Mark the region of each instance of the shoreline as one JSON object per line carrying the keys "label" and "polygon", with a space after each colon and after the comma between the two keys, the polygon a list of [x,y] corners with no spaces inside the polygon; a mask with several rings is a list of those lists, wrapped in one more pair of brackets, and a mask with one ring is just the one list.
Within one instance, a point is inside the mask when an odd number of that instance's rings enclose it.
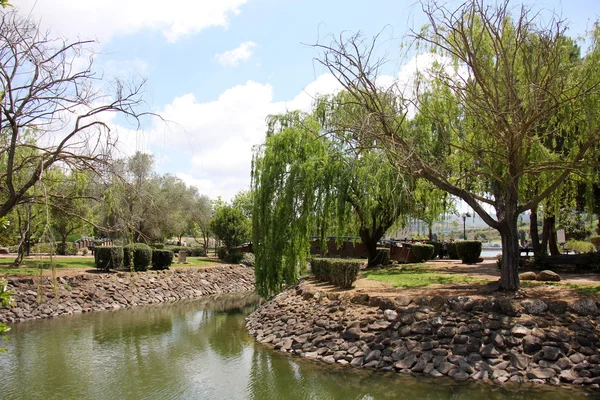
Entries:
{"label": "shoreline", "polygon": [[401,294],[395,298],[372,296],[366,293],[348,293],[324,290],[321,284],[306,280],[294,287],[277,295],[246,318],[247,329],[256,340],[279,351],[330,364],[437,377],[447,376],[457,381],[475,380],[496,383],[528,383],[582,386],[600,389],[599,306],[594,300],[583,298],[571,302],[530,299],[492,298],[478,299],[465,296],[450,297],[432,296],[409,297]]}
{"label": "shoreline", "polygon": [[196,298],[208,295],[250,291],[254,291],[254,269],[233,265],[219,265],[211,268],[186,268],[160,271],[103,273],[94,274],[86,273],[56,278],[56,285],[49,276],[26,277],[14,276],[6,278],[8,282],[8,290],[12,291],[15,302],[14,307],[0,309],[0,323],[11,323],[83,313],[110,310]]}

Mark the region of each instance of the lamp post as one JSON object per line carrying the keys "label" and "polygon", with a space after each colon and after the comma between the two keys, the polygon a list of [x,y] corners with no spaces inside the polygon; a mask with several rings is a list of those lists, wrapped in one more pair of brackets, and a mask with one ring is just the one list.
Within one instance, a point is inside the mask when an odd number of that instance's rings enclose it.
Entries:
{"label": "lamp post", "polygon": [[466,240],[467,240],[466,233],[466,218],[471,216],[470,213],[466,212],[468,213],[462,213],[461,216],[463,220],[463,239]]}

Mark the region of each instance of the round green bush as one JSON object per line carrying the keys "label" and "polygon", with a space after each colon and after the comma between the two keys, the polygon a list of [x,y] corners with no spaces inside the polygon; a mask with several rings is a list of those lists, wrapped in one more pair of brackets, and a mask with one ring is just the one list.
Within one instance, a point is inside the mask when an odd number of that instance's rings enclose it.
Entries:
{"label": "round green bush", "polygon": [[458,254],[456,243],[458,242],[448,242],[447,244],[448,258],[453,260],[457,260],[460,259],[460,258]]}
{"label": "round green bush", "polygon": [[236,251],[232,251],[224,256],[223,261],[224,261],[231,264],[238,264],[241,262],[243,255],[244,254]]}
{"label": "round green bush", "polygon": [[411,245],[411,250],[415,258],[415,262],[419,262],[418,263],[427,261],[433,258],[434,250],[434,245],[415,243]]}
{"label": "round green bush", "polygon": [[245,252],[247,253],[243,253],[242,258],[240,262],[240,264],[242,264],[248,267],[253,268],[255,263],[255,257],[253,253],[249,253]]}
{"label": "round green bush", "polygon": [[589,238],[591,242],[595,247],[595,248],[597,251],[600,250],[600,236],[593,236]]}
{"label": "round green bush", "polygon": [[154,249],[152,252],[152,265],[154,269],[160,270],[164,269],[168,269],[171,264],[172,264],[174,255],[172,251],[163,249]]}
{"label": "round green bush", "polygon": [[126,270],[130,270],[131,259],[129,258],[131,253],[133,256],[133,269],[136,271],[146,271],[148,267],[152,262],[152,251],[151,247],[145,244],[141,243],[134,243],[124,247],[124,261],[123,263]]}
{"label": "round green bush", "polygon": [[461,241],[455,242],[459,259],[461,259],[463,263],[469,264],[478,262],[481,254],[482,246],[482,241]]}
{"label": "round green bush", "polygon": [[106,271],[110,269],[116,269],[122,266],[123,262],[124,254],[123,247],[119,246],[99,246],[95,248],[95,253],[94,255],[96,268]]}
{"label": "round green bush", "polygon": [[64,244],[62,243],[57,243],[56,248],[56,254],[59,255],[76,255],[78,250],[74,243],[72,242],[65,242]]}

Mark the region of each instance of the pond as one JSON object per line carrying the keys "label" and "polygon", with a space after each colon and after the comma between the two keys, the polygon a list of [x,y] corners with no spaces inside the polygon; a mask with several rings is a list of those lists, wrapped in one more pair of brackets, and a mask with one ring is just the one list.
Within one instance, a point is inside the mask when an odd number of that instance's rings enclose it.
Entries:
{"label": "pond", "polygon": [[244,317],[258,305],[259,299],[251,294],[209,297],[200,300],[143,307],[112,312],[102,312],[15,324],[9,334],[8,353],[0,355],[0,398],[7,399],[329,399],[525,399],[529,400],[578,399],[594,399],[598,392],[542,386],[501,387],[477,383],[456,383],[448,379],[429,379],[391,373],[381,373],[331,366],[281,354],[255,342],[247,333],[244,326]]}

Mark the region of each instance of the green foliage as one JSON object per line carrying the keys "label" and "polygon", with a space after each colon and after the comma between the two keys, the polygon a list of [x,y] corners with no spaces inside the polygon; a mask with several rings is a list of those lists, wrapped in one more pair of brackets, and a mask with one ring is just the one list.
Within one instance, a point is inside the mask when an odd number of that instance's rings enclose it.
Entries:
{"label": "green foliage", "polygon": [[[133,267],[133,270],[138,271],[146,271],[148,266],[152,263],[152,248],[146,244],[140,243],[134,243],[124,247],[124,257],[123,264],[127,270]],[[131,254],[133,257],[132,261],[130,258]]]}
{"label": "green foliage", "polygon": [[595,249],[595,245],[589,242],[582,241],[578,240],[568,240],[563,246],[565,250],[572,251],[579,254],[584,253],[592,253]]}
{"label": "green foliage", "polygon": [[74,243],[72,242],[66,242],[64,243],[57,243],[56,248],[56,254],[59,255],[77,255],[78,250]]}
{"label": "green foliage", "polygon": [[152,249],[152,263],[153,269],[159,270],[168,269],[170,265],[172,265],[174,255],[171,250],[161,249]]}
{"label": "green foliage", "polygon": [[333,285],[340,288],[345,289],[351,288],[353,283],[356,279],[361,266],[364,265],[364,261],[360,260],[346,259],[318,258],[310,259],[312,272],[316,279],[320,281],[327,281]]}
{"label": "green foliage", "polygon": [[[8,291],[8,287],[7,282],[5,279],[0,278],[0,307],[9,307],[14,305],[14,299],[12,296],[12,292]],[[0,338],[4,338],[4,339],[8,340],[5,335],[6,332],[10,331],[10,328],[6,325],[0,322]],[[0,347],[0,353],[5,352],[6,348]]]}
{"label": "green foliage", "polygon": [[482,241],[460,241],[456,243],[456,248],[459,259],[461,259],[463,263],[467,263],[469,264],[478,262],[481,254],[482,246]]}
{"label": "green foliage", "polygon": [[158,249],[160,250],[165,249],[165,244],[161,243],[153,243],[149,245],[154,249]]}
{"label": "green foliage", "polygon": [[243,253],[235,251],[231,251],[226,254],[223,259],[226,263],[233,264],[239,264],[241,261],[243,257]]}
{"label": "green foliage", "polygon": [[460,259],[459,255],[458,254],[456,242],[448,242],[447,245],[448,255],[449,259],[456,260]]}
{"label": "green foliage", "polygon": [[96,268],[101,269],[105,271],[112,269],[117,269],[123,265],[124,254],[123,247],[119,246],[101,246],[95,248],[94,256],[95,258],[95,264]]}
{"label": "green foliage", "polygon": [[37,254],[50,254],[55,252],[56,248],[53,244],[49,243],[37,243],[31,247],[31,252]]}
{"label": "green foliage", "polygon": [[560,218],[559,227],[564,229],[566,238],[570,241],[572,240],[577,241],[583,241],[587,239],[591,234],[591,230],[588,229],[580,213],[560,213]]}
{"label": "green foliage", "polygon": [[219,208],[210,222],[211,229],[224,244],[228,252],[231,252],[233,249],[249,239],[250,235],[250,222],[241,209],[228,205]]}
{"label": "green foliage", "polygon": [[427,261],[433,258],[434,252],[434,245],[415,243],[411,245],[411,251],[415,258],[415,262],[419,263]]}
{"label": "green foliage", "polygon": [[590,239],[591,242],[594,246],[597,251],[600,250],[600,236],[597,235],[590,237]]}
{"label": "green foliage", "polygon": [[193,247],[179,246],[166,246],[166,249],[170,250],[174,253],[178,253],[181,251],[185,251],[187,255],[187,256],[194,257],[205,257],[206,253],[203,247],[199,247],[197,246]]}
{"label": "green foliage", "polygon": [[247,253],[243,253],[240,263],[241,264],[245,265],[245,266],[253,268],[255,265],[255,257],[253,253],[251,253],[245,252]]}

